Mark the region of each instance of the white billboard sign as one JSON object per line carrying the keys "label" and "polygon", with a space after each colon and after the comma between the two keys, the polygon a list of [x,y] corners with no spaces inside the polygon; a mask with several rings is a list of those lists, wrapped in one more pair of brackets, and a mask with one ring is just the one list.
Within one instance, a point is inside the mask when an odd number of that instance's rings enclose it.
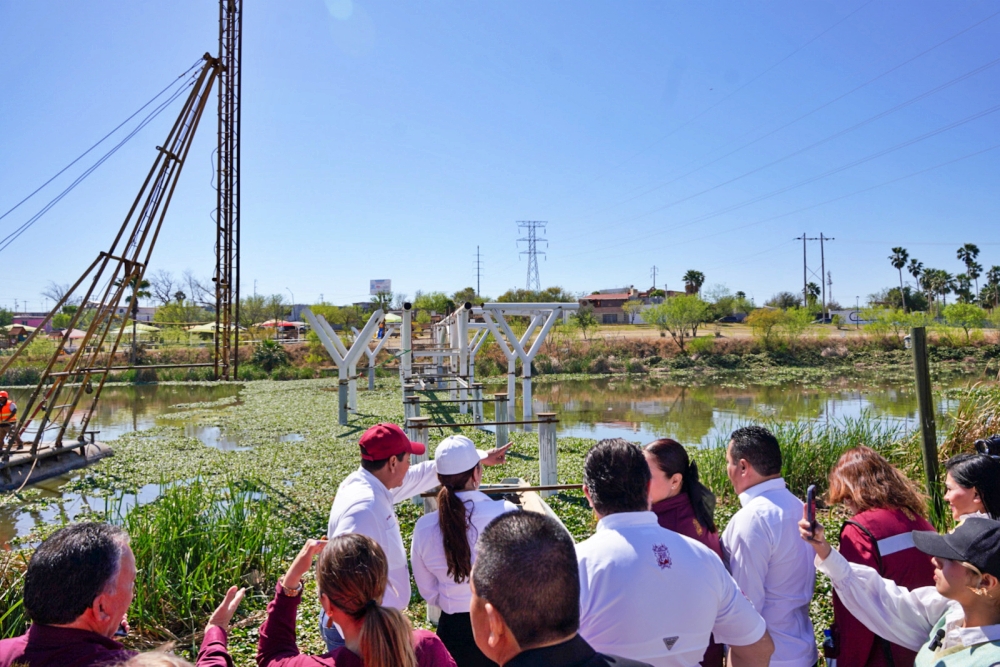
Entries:
{"label": "white billboard sign", "polygon": [[391,279],[372,279],[370,282],[370,295],[385,294],[391,293]]}

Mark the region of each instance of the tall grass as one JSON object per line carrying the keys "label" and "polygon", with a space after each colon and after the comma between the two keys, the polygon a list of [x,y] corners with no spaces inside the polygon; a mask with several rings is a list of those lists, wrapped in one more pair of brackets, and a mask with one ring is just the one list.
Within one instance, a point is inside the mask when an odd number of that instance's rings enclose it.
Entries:
{"label": "tall grass", "polygon": [[129,613],[130,624],[145,638],[160,640],[189,638],[201,628],[228,588],[233,585],[250,586],[245,609],[263,608],[269,598],[268,589],[281,573],[284,562],[298,541],[285,528],[289,523],[280,510],[280,501],[261,484],[251,481],[230,482],[221,488],[211,487],[200,479],[188,484],[164,488],[161,497],[151,504],[135,508],[112,519],[129,533],[138,568],[135,597]]}
{"label": "tall grass", "polygon": [[[912,432],[901,424],[883,421],[867,412],[856,418],[845,417],[827,423],[807,421],[788,422],[776,421],[755,421],[773,432],[781,445],[782,457],[782,475],[793,493],[803,497],[809,485],[816,484],[820,491],[826,491],[828,474],[844,450],[859,445],[866,445],[876,450],[913,479],[922,480],[920,451]],[[726,449],[729,439],[727,435],[720,437],[716,446],[693,451],[702,482],[716,493],[720,499],[734,500],[734,493],[726,473]]]}
{"label": "tall grass", "polygon": [[27,618],[24,612],[22,594],[27,557],[23,551],[0,551],[0,638],[7,638],[22,635],[27,627]]}

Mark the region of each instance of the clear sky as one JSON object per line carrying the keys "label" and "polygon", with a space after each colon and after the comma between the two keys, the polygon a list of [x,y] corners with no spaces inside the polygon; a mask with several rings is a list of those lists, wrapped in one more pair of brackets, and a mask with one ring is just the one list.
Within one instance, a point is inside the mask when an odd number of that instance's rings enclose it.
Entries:
{"label": "clear sky", "polygon": [[[900,244],[928,266],[961,272],[954,250],[965,241],[979,244],[985,268],[1000,263],[1000,168],[1000,5],[995,2],[849,1],[403,2],[356,0],[246,1],[243,43],[243,292],[283,293],[298,302],[366,300],[370,278],[390,278],[396,292],[453,291],[475,283],[475,247],[482,248],[482,292],[493,296],[526,283],[526,261],[518,256],[516,220],[547,220],[548,256],[540,262],[541,283],[580,292],[625,285],[649,286],[651,266],[659,266],[658,286],[679,287],[688,268],[762,301],[777,291],[802,289],[802,233],[835,237],[825,248],[834,297],[845,305],[899,279],[886,258]],[[49,178],[208,52],[216,54],[218,5],[214,1],[0,0],[0,215]],[[47,282],[71,283],[112,239],[180,107],[176,103],[0,254],[4,274],[0,305],[39,309]],[[209,276],[213,268],[215,111],[203,120],[150,268]],[[103,146],[0,222],[0,238],[24,223],[104,152]],[[819,272],[819,245],[811,242],[809,264]]]}

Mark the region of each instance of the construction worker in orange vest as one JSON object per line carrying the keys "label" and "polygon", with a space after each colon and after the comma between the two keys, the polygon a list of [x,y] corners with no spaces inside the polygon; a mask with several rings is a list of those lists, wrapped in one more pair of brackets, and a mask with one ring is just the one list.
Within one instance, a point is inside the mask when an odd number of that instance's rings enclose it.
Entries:
{"label": "construction worker in orange vest", "polygon": [[19,450],[23,445],[16,431],[16,420],[17,406],[9,397],[7,391],[0,391],[0,446],[6,443],[8,437],[13,429],[13,436],[17,444]]}

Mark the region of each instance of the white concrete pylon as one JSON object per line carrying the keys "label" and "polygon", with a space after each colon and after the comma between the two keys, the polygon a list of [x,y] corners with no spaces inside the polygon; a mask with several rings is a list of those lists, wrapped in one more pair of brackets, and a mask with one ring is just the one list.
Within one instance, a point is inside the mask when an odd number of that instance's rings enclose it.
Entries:
{"label": "white concrete pylon", "polygon": [[345,346],[338,335],[327,322],[323,316],[316,316],[307,307],[302,312],[303,317],[310,323],[324,347],[330,355],[338,369],[338,377],[349,381],[349,404],[352,410],[357,410],[356,383],[356,365],[362,353],[368,349],[368,342],[385,316],[382,310],[377,310],[370,316],[369,320],[352,343],[349,349]]}

